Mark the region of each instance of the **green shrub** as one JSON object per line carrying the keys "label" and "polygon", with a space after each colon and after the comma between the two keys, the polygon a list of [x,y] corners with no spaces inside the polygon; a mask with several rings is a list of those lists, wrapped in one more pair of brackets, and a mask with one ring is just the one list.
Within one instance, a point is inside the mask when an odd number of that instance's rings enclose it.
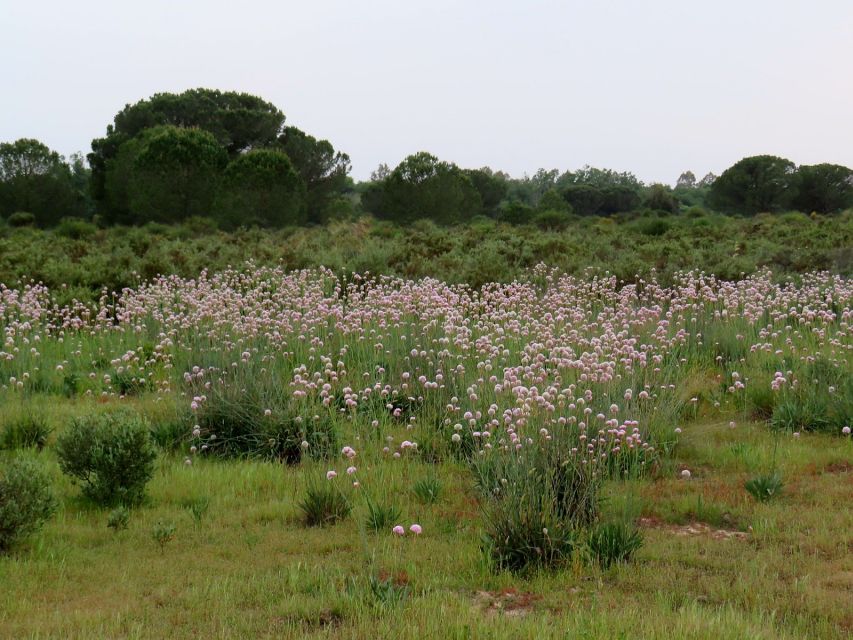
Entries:
{"label": "green shrub", "polygon": [[592,529],[589,533],[587,544],[590,554],[602,569],[606,570],[615,563],[626,563],[630,561],[633,555],[643,544],[643,534],[634,526],[619,522],[601,524]]}
{"label": "green shrub", "polygon": [[174,539],[176,527],[173,523],[165,523],[159,520],[152,530],[152,538],[158,545],[161,551],[161,553],[164,552],[167,544]]}
{"label": "green shrub", "polygon": [[352,509],[351,503],[339,488],[335,482],[329,481],[322,484],[311,481],[306,488],[305,496],[298,506],[302,512],[304,523],[308,526],[324,526],[333,524],[349,516]]}
{"label": "green shrub", "polygon": [[535,215],[532,219],[533,224],[544,230],[563,230],[570,224],[571,218],[569,214],[563,211],[547,210]]}
{"label": "green shrub", "polygon": [[12,227],[16,227],[33,226],[36,221],[35,215],[29,212],[18,211],[9,215],[6,222]]}
{"label": "green shrub", "polygon": [[39,530],[55,511],[57,503],[48,477],[36,463],[24,460],[14,459],[0,462],[0,552],[7,550],[16,543]]}
{"label": "green shrub", "polygon": [[81,484],[84,495],[98,504],[105,506],[119,504],[132,505],[139,504],[144,498],[146,484],[152,477],[157,454],[147,421],[137,414],[125,411],[89,416],[75,419],[66,432],[61,435],[57,442],[57,453],[62,471]]}
{"label": "green shrub", "polygon": [[79,218],[64,218],[54,230],[57,235],[77,240],[87,239],[93,237],[97,232],[97,226]]}
{"label": "green shrub", "polygon": [[42,416],[31,414],[23,414],[6,423],[0,433],[0,449],[8,449],[6,450],[29,448],[43,449],[52,430]]}
{"label": "green shrub", "polygon": [[121,531],[127,529],[131,512],[125,506],[118,506],[109,513],[107,522],[107,526],[115,532]]}

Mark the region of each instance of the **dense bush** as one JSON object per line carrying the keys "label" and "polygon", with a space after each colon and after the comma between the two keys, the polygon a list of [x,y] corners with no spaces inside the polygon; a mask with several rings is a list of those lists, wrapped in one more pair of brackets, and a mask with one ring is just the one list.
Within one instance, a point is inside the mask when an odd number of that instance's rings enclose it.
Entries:
{"label": "dense bush", "polygon": [[57,505],[48,477],[38,465],[29,461],[14,459],[0,461],[0,552],[7,550],[15,543],[38,530],[52,515],[56,509]]}
{"label": "dense bush", "polygon": [[226,234],[190,221],[187,225],[108,228],[89,238],[74,240],[50,230],[0,228],[0,281],[10,286],[21,278],[38,280],[51,288],[59,303],[98,300],[103,288],[117,291],[163,273],[195,278],[202,270],[214,272],[252,260],[257,264],[280,264],[287,270],[323,265],[339,273],[368,270],[374,275],[388,274],[414,278],[430,276],[452,283],[466,283],[476,286],[492,280],[509,282],[540,262],[577,275],[589,266],[630,282],[649,275],[652,266],[666,285],[677,270],[694,269],[731,280],[769,267],[778,279],[807,271],[824,269],[846,275],[853,273],[853,214],[795,218],[766,216],[744,219],[694,212],[696,217],[670,216],[664,219],[671,226],[664,236],[647,235],[637,223],[595,217],[575,218],[562,231],[544,231],[530,223],[536,210],[520,203],[501,211],[507,222],[473,223],[449,228],[419,224],[405,227],[369,218],[323,226],[277,230],[244,230]]}
{"label": "dense bush", "polygon": [[152,478],[157,454],[147,421],[137,414],[125,410],[101,415],[93,415],[75,419],[58,440],[56,448],[61,470],[82,485],[83,494],[101,506],[138,504],[144,499],[146,483]]}

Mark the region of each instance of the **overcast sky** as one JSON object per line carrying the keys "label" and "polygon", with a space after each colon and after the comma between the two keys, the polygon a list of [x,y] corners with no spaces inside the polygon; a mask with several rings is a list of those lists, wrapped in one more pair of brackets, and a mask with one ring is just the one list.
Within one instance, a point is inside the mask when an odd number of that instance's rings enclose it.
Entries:
{"label": "overcast sky", "polygon": [[464,167],[490,166],[519,176],[539,168],[575,169],[585,164],[631,171],[643,180],[672,183],[683,170],[718,173],[744,156],[765,153],[782,155],[799,164],[833,162],[853,166],[853,0],[563,0],[422,1],[417,0],[197,1],[91,2],[0,0],[0,141],[34,136],[64,154],[87,150],[121,107],[157,92],[206,87],[255,93],[282,108],[289,123],[331,142],[352,157],[354,178],[365,179],[381,161],[393,166],[410,153],[424,149]]}

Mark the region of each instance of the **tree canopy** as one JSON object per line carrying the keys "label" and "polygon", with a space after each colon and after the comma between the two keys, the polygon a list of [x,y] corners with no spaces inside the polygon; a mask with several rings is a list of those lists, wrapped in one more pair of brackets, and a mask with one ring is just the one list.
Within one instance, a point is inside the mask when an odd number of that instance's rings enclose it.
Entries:
{"label": "tree canopy", "polygon": [[56,224],[63,216],[82,216],[85,212],[85,200],[75,187],[74,176],[69,166],[59,154],[35,139],[20,139],[10,143],[0,143],[0,214],[5,216],[18,211],[32,213],[37,224],[44,226]]}
{"label": "tree canopy", "polygon": [[403,222],[409,222],[424,218],[445,224],[461,222],[480,213],[483,204],[480,195],[469,177],[454,164],[445,162],[426,152],[419,152],[404,159],[374,193],[370,204],[376,209],[372,212],[378,217]]}
{"label": "tree canopy", "polygon": [[713,206],[725,212],[748,214],[779,211],[791,205],[797,193],[797,173],[795,164],[787,159],[769,155],[761,155],[744,158],[725,171],[713,183],[710,188],[710,200]]}
{"label": "tree canopy", "polygon": [[231,161],[225,170],[216,207],[218,217],[225,228],[234,228],[251,224],[266,227],[279,227],[301,223],[305,221],[306,188],[287,154],[281,151],[270,149],[259,149],[250,151]]}

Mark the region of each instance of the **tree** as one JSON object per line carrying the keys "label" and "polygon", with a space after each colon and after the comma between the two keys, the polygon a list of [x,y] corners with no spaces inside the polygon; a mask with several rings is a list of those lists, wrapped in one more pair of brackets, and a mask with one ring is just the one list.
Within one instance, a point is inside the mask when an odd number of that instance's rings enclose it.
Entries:
{"label": "tree", "polygon": [[832,213],[853,207],[853,170],[845,166],[832,164],[804,165],[798,169],[799,181],[799,191],[794,203],[799,210],[806,212]]}
{"label": "tree", "polygon": [[260,149],[245,153],[229,163],[225,171],[216,208],[217,214],[225,228],[255,225],[269,227],[279,227],[301,223],[305,220],[306,197],[306,186],[288,156],[280,150]]}
{"label": "tree", "polygon": [[796,195],[797,187],[797,176],[795,164],[788,159],[767,155],[761,155],[744,158],[728,169],[711,185],[710,199],[713,206],[724,211],[747,214],[778,211],[790,205]]}
{"label": "tree", "polygon": [[676,188],[683,188],[690,189],[696,187],[696,178],[693,172],[688,170],[688,171],[682,173],[679,177],[676,184]]}
{"label": "tree", "polygon": [[107,163],[106,171],[106,200],[110,205],[108,212],[110,221],[137,224],[150,221],[165,222],[178,222],[193,216],[210,216],[221,172],[227,163],[227,153],[210,132],[166,125],[148,129],[122,145],[116,158]]}
{"label": "tree", "polygon": [[391,170],[386,163],[380,163],[377,168],[372,173],[371,171],[370,180],[372,182],[382,182],[390,176]]}
{"label": "tree", "polygon": [[571,206],[575,213],[584,216],[588,216],[597,214],[604,203],[605,196],[601,189],[592,185],[582,184],[567,186],[562,193],[563,197]]}
{"label": "tree", "polygon": [[717,180],[718,176],[710,171],[697,183],[697,187],[701,188],[704,187],[709,187]]}
{"label": "tree", "polygon": [[662,211],[668,213],[677,213],[680,209],[679,202],[673,195],[672,191],[666,186],[662,184],[653,184],[648,189],[643,202],[644,207],[657,211]]}
{"label": "tree", "polygon": [[496,216],[499,206],[506,196],[508,188],[506,180],[499,175],[494,173],[487,167],[479,169],[467,170],[463,171],[471,181],[481,198],[483,213],[489,216]]}
{"label": "tree", "polygon": [[228,92],[201,88],[189,90],[179,94],[161,93],[127,106],[115,116],[113,124],[108,126],[105,137],[93,140],[92,151],[88,156],[92,172],[92,196],[102,207],[106,197],[106,184],[107,164],[117,156],[122,145],[147,129],[161,125],[189,128],[195,127],[208,131],[232,159],[250,149],[274,145],[284,125],[285,116],[278,108],[258,97],[244,93]]}
{"label": "tree", "polygon": [[556,187],[563,188],[574,185],[586,184],[602,188],[615,186],[628,188],[638,191],[643,184],[631,172],[619,172],[608,169],[600,169],[587,165],[574,172],[565,172],[556,181]]}
{"label": "tree", "polygon": [[44,226],[53,225],[66,216],[80,216],[85,214],[85,205],[81,194],[76,192],[71,170],[60,155],[36,139],[20,139],[14,142],[0,144],[0,214],[8,215],[17,211],[24,211],[34,214],[37,224]]}
{"label": "tree", "polygon": [[373,213],[379,217],[391,219],[400,222],[409,222],[427,217],[438,223],[449,224],[460,222],[479,213],[482,208],[482,201],[471,180],[454,164],[440,161],[429,153],[421,152],[409,156],[402,161],[382,184],[381,199]]}
{"label": "tree", "polygon": [[554,187],[544,193],[540,199],[536,209],[538,212],[555,211],[567,214],[572,213],[572,207],[563,196],[562,197]]}
{"label": "tree", "polygon": [[295,127],[286,127],[278,139],[281,147],[290,159],[294,167],[307,187],[307,205],[308,221],[318,223],[327,221],[333,201],[344,193],[349,185],[347,177],[351,167],[349,155],[336,151],[328,140],[318,140]]}

